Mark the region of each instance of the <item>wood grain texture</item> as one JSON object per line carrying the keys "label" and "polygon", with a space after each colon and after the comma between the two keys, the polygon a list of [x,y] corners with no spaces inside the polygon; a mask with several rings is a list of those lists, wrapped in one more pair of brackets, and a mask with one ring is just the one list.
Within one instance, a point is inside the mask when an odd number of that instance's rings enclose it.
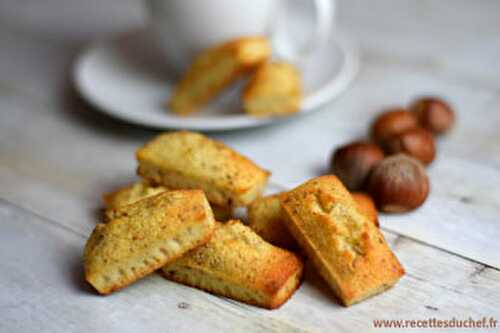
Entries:
{"label": "wood grain texture", "polygon": [[338,303],[327,287],[309,267],[304,284],[288,303],[278,310],[268,311],[216,296],[168,281],[154,274],[115,294],[107,297],[99,296],[84,282],[81,257],[86,235],[67,228],[61,223],[38,216],[0,199],[0,218],[3,222],[0,237],[0,250],[3,257],[0,267],[2,279],[0,286],[1,330],[6,331],[28,331],[35,327],[47,332],[66,330],[82,332],[95,331],[151,331],[186,332],[231,330],[237,332],[290,332],[333,331],[344,332],[374,330],[372,319],[424,319],[430,317],[445,319],[490,316],[500,316],[497,305],[500,298],[500,271],[487,267],[391,233],[384,234],[407,270],[407,275],[394,288],[383,294],[347,309]]}

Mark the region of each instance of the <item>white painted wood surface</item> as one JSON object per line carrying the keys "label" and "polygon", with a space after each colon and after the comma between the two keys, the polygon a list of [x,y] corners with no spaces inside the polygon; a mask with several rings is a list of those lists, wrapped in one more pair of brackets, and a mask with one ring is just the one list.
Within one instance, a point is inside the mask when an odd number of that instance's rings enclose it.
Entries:
{"label": "white painted wood surface", "polygon": [[0,254],[0,332],[133,331],[191,332],[206,331],[327,331],[354,332],[374,330],[372,319],[480,318],[484,316],[500,318],[500,133],[497,128],[500,124],[500,3],[492,0],[470,1],[345,1],[340,3],[339,26],[360,41],[364,56],[362,72],[352,88],[322,111],[275,126],[255,130],[213,135],[251,157],[273,172],[272,182],[291,187],[324,171],[330,153],[335,146],[364,135],[371,119],[378,110],[388,105],[405,104],[418,94],[431,92],[445,96],[457,107],[459,121],[454,131],[439,142],[439,157],[429,170],[432,183],[432,194],[425,206],[412,214],[380,217],[386,236],[408,273],[396,287],[384,294],[349,308],[339,306],[320,281],[310,271],[303,286],[282,309],[267,311],[244,305],[172,283],[154,275],[112,296],[99,298],[83,283],[81,273],[81,253],[85,239],[98,220],[101,193],[134,179],[134,149],[157,133],[117,122],[101,115],[80,100],[71,88],[67,73],[72,61],[85,44],[95,39],[144,24],[140,2],[128,0],[44,1],[29,0],[20,2],[0,0]]}
{"label": "white painted wood surface", "polygon": [[0,203],[0,218],[3,222],[0,237],[0,250],[2,254],[0,292],[2,296],[0,330],[5,332],[31,331],[35,328],[48,332],[67,331],[127,332],[146,331],[186,332],[225,331],[300,332],[307,331],[364,332],[373,330],[372,319],[387,319],[466,318],[499,317],[498,300],[500,296],[500,272],[391,233],[385,233],[389,243],[406,267],[407,275],[397,286],[384,294],[349,308],[339,305],[322,281],[309,269],[305,282],[296,294],[280,310],[268,311],[215,296],[168,281],[155,274],[140,281],[122,291],[106,297],[97,296],[83,280],[81,257],[87,234],[69,228],[58,222],[34,214],[3,200]]}

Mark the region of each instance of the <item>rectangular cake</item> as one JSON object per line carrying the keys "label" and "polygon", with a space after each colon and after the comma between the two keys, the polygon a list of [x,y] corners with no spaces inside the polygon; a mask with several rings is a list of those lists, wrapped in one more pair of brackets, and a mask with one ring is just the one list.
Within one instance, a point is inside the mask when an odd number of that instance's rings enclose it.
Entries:
{"label": "rectangular cake", "polygon": [[168,279],[207,291],[214,294],[231,298],[243,302],[270,309],[277,308],[287,300],[299,286],[303,269],[303,264],[299,257],[290,252],[267,243],[250,229],[237,221],[233,220],[223,224],[218,224],[213,236],[208,243],[190,252],[186,255],[170,264],[163,267],[162,270]]}
{"label": "rectangular cake", "polygon": [[359,211],[353,198],[341,182],[334,176],[323,176],[310,180],[289,192],[283,193],[280,197],[281,205],[284,211],[285,221],[289,230],[310,259],[315,267],[344,305],[348,306],[376,294],[380,293],[394,285],[404,274],[404,270],[396,257],[390,249],[379,229],[363,214]]}
{"label": "rectangular cake", "polygon": [[[285,248],[295,250],[298,248],[295,240],[286,227],[284,220],[283,210],[280,203],[279,194],[275,194],[258,198],[248,206],[248,218],[249,226],[266,241],[274,245]],[[371,223],[378,227],[378,214],[374,203],[370,196],[361,192],[353,192],[352,196],[357,205],[359,212],[365,215]]]}
{"label": "rectangular cake", "polygon": [[84,254],[85,279],[101,294],[106,294],[122,288],[181,256],[190,250],[207,242],[212,235],[215,223],[211,208],[203,192],[199,190],[183,190],[179,191],[166,191],[131,204],[108,210],[107,214],[108,224],[97,224],[86,244]]}
{"label": "rectangular cake", "polygon": [[[107,210],[137,202],[146,198],[169,190],[169,189],[163,186],[154,186],[144,181],[139,181],[120,188],[112,192],[106,193],[102,196]],[[216,221],[226,221],[231,218],[232,212],[231,207],[226,207],[210,204]]]}
{"label": "rectangular cake", "polygon": [[203,190],[211,203],[221,206],[230,207],[245,206],[258,197],[266,185],[269,173],[251,161],[220,142],[211,139],[199,133],[181,131],[163,134],[157,137],[138,150],[136,155],[139,163],[138,174],[143,177],[151,183],[174,189],[191,188],[198,188]]}

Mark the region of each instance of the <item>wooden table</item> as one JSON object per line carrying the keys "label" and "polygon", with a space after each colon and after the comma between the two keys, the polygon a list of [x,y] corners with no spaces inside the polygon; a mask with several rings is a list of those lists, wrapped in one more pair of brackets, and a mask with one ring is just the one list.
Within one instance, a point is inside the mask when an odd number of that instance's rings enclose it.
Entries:
{"label": "wooden table", "polygon": [[341,1],[338,27],[359,41],[363,52],[362,71],[350,90],[317,113],[260,129],[212,134],[273,171],[272,182],[287,189],[324,171],[331,151],[336,146],[364,135],[370,121],[377,111],[389,105],[404,105],[421,93],[434,93],[444,96],[456,106],[459,122],[451,134],[438,142],[438,158],[429,169],[432,186],[430,198],[422,208],[411,214],[381,217],[382,230],[406,269],[407,275],[390,291],[349,308],[341,307],[322,282],[311,271],[295,296],[279,310],[269,311],[242,304],[167,281],[155,274],[116,294],[106,297],[97,296],[84,282],[82,271],[82,250],[87,237],[97,222],[101,207],[100,194],[135,179],[134,150],[157,133],[115,121],[100,114],[82,101],[72,89],[69,73],[75,57],[89,41],[145,24],[140,2],[131,0],[89,0],[11,1],[1,0],[0,8],[0,332],[112,332],[160,331],[165,332],[275,331],[282,332],[304,331],[349,332],[388,331],[374,328],[373,320],[467,319],[500,318],[500,29],[500,3],[494,0],[466,1]]}

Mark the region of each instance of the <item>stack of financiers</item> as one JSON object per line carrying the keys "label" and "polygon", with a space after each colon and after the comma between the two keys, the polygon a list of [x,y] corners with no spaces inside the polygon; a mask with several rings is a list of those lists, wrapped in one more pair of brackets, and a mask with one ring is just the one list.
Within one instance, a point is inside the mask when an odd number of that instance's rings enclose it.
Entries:
{"label": "stack of financiers", "polygon": [[[304,265],[302,259],[294,251],[307,256],[343,303],[349,305],[389,288],[403,275],[404,271],[377,227],[376,212],[362,195],[356,195],[356,201],[335,176],[325,176],[311,180],[291,191],[268,197],[260,197],[270,174],[248,159],[223,144],[197,133],[180,131],[160,135],[137,151],[138,174],[143,178],[136,183],[104,195],[106,207],[104,222],[96,226],[85,246],[84,260],[86,280],[101,294],[108,294],[158,270],[168,279],[247,303],[271,309],[278,307],[288,299],[300,285]],[[249,226],[231,218],[232,208],[248,206]]]}

